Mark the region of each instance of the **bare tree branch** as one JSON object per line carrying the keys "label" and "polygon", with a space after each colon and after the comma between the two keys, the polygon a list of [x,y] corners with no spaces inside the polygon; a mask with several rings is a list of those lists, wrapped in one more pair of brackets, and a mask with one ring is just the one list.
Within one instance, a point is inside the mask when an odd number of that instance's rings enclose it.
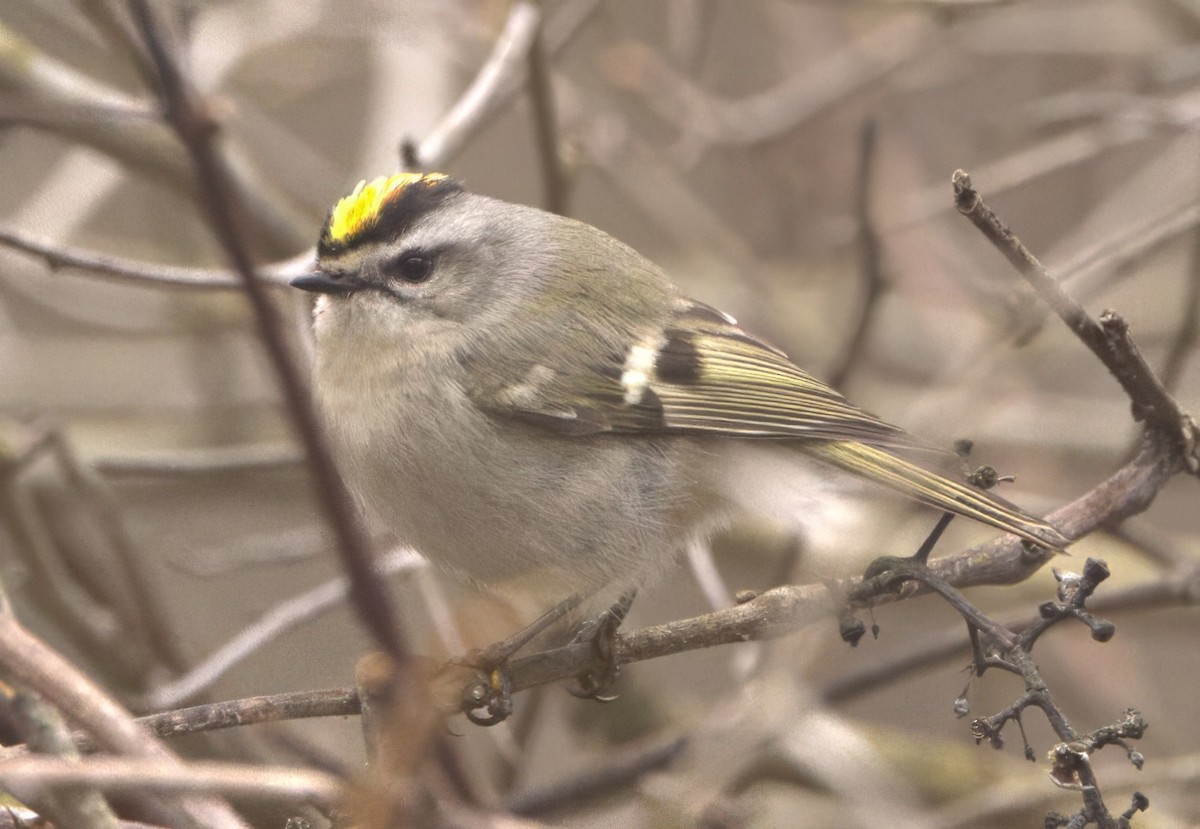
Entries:
{"label": "bare tree branch", "polygon": [[[242,285],[232,272],[208,269],[149,264],[71,248],[17,230],[0,228],[0,244],[41,258],[52,270],[63,268],[77,270],[85,274],[116,282],[137,284],[155,288],[186,288],[198,290],[238,290]],[[310,250],[294,258],[261,268],[262,281],[285,286],[290,279],[312,269],[314,253]]]}
{"label": "bare tree branch", "polygon": [[887,286],[881,270],[882,245],[873,219],[871,202],[874,191],[874,167],[876,163],[877,123],[869,120],[862,129],[858,166],[855,210],[858,228],[863,288],[863,294],[854,329],[847,341],[842,355],[837,364],[828,371],[828,382],[835,388],[842,388],[851,369],[861,355],[880,300]]}
{"label": "bare tree branch", "polygon": [[185,764],[166,765],[154,759],[121,757],[96,757],[72,761],[56,758],[30,756],[6,761],[0,768],[0,779],[6,787],[84,785],[110,792],[140,793],[154,792],[194,795],[214,792],[251,801],[291,804],[305,802],[327,809],[336,805],[343,795],[343,784],[338,778],[314,770],[211,762],[192,762]]}
{"label": "bare tree branch", "polygon": [[1011,263],[1033,286],[1042,298],[1113,374],[1133,403],[1135,419],[1144,420],[1171,440],[1189,472],[1200,475],[1200,457],[1197,453],[1197,431],[1193,419],[1184,412],[1142,357],[1129,335],[1127,323],[1115,312],[1106,311],[1097,322],[1068,294],[975,191],[966,172],[958,169],[952,177],[955,201],[960,213],[970,219]]}
{"label": "bare tree branch", "polygon": [[[528,59],[542,22],[538,4],[529,0],[522,0],[511,9],[504,29],[474,80],[438,125],[422,141],[406,143],[401,152],[406,168],[437,169],[445,167],[459,154],[468,141],[514,97],[523,89],[529,68]],[[599,0],[569,0],[558,6],[542,28],[542,43],[545,56],[551,56],[568,43],[581,26],[600,5]]]}
{"label": "bare tree branch", "polygon": [[550,60],[546,50],[539,20],[532,42],[528,48],[527,60],[533,121],[543,184],[543,206],[547,211],[565,215],[568,208],[568,190],[558,134],[557,115],[549,67]]}
{"label": "bare tree branch", "polygon": [[[188,158],[165,125],[143,101],[101,83],[45,55],[0,24],[0,88],[7,93],[0,103],[0,124],[29,127],[58,134],[105,153],[132,170],[138,170],[185,193],[193,193],[195,185]],[[252,166],[236,148],[225,147],[231,169],[235,171],[230,187],[247,209],[244,219],[266,251],[275,255],[290,255],[299,247],[310,244],[310,220],[297,212],[271,185],[257,176]]]}
{"label": "bare tree branch", "polygon": [[[350,592],[349,580],[345,576],[332,579],[272,606],[257,619],[185,673],[151,690],[144,698],[144,709],[157,709],[174,706],[207,690],[231,669],[289,630],[342,603]],[[401,548],[381,557],[376,569],[384,576],[426,565],[425,559],[411,549]]]}
{"label": "bare tree branch", "polygon": [[[55,706],[72,722],[80,725],[90,733],[99,746],[115,753],[145,760],[165,772],[183,766],[178,758],[137,724],[124,708],[79,671],[75,666],[22,627],[12,614],[6,594],[0,597],[0,663],[11,676],[38,693]],[[179,804],[185,813],[177,815],[183,825],[197,825],[225,829],[245,829],[245,825],[226,804],[212,799],[189,797]],[[6,762],[0,770],[0,778],[10,770]]]}
{"label": "bare tree branch", "polygon": [[343,563],[350,578],[355,607],[368,630],[400,666],[408,662],[408,652],[400,633],[394,606],[373,561],[366,532],[358,519],[353,500],[340,476],[321,429],[299,362],[290,351],[279,315],[258,278],[236,218],[241,214],[226,166],[212,144],[217,126],[183,75],[146,0],[130,0],[135,19],[158,73],[165,113],[191,157],[204,209],[212,228],[237,273],[254,312],[258,329],[275,370],[290,414],[313,469],[320,504],[335,533]]}
{"label": "bare tree branch", "polygon": [[471,84],[433,131],[417,144],[409,145],[404,153],[406,166],[423,169],[443,166],[455,156],[470,137],[476,134],[482,124],[492,113],[500,94],[519,84],[541,23],[541,11],[533,0],[523,0],[514,5],[490,55]]}
{"label": "bare tree branch", "polygon": [[[90,787],[36,787],[30,792],[20,792],[24,802],[30,804],[58,825],[76,827],[80,829],[118,829],[117,818],[100,792]],[[78,759],[79,753],[59,712],[30,691],[17,690],[6,701],[28,746],[34,753],[73,761]]]}

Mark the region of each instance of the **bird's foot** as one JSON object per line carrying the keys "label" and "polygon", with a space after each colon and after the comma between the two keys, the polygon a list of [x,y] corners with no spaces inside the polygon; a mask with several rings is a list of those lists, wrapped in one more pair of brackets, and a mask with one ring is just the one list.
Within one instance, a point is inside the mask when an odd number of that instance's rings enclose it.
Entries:
{"label": "bird's foot", "polygon": [[473,724],[489,726],[506,720],[513,712],[512,687],[508,669],[510,660],[532,639],[578,606],[584,597],[576,594],[561,602],[533,622],[509,638],[450,661],[452,665],[470,668],[474,672],[472,678],[464,688],[461,697],[462,710]]}
{"label": "bird's foot", "polygon": [[581,627],[573,639],[573,643],[589,642],[593,646],[595,660],[592,668],[577,677],[577,686],[568,688],[569,693],[576,697],[609,703],[619,697],[616,686],[620,668],[616,660],[615,637],[632,604],[637,591],[631,591],[622,595],[615,604],[595,618],[588,621]]}

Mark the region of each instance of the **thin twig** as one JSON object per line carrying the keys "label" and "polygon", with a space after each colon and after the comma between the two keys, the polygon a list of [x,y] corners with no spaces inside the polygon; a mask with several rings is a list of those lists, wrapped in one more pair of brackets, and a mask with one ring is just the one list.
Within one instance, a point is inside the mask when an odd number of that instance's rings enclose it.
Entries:
{"label": "thin twig", "polygon": [[1186,292],[1181,301],[1184,317],[1163,363],[1162,372],[1163,385],[1168,389],[1177,389],[1188,360],[1193,355],[1197,342],[1200,338],[1200,233],[1194,233],[1190,272],[1188,275]]}
{"label": "thin twig", "polygon": [[686,736],[675,736],[646,745],[630,746],[606,758],[602,765],[538,787],[521,790],[509,795],[505,802],[507,808],[517,814],[531,816],[576,804],[585,799],[602,796],[639,780],[646,774],[667,766],[685,750],[689,741]]}
{"label": "thin twig", "polygon": [[457,155],[470,137],[476,134],[483,122],[491,116],[506,91],[517,87],[527,67],[527,58],[536,39],[541,20],[541,12],[533,0],[524,0],[514,5],[490,55],[471,84],[433,131],[417,144],[408,146],[404,154],[406,166],[424,169],[444,166]]}
{"label": "thin twig", "polygon": [[[146,694],[141,707],[151,709],[170,707],[192,698],[209,688],[229,671],[284,633],[342,603],[351,590],[347,577],[337,577],[276,604],[184,674],[155,688]],[[378,562],[378,572],[389,575],[423,565],[426,560],[413,550],[402,548],[390,552]]]}
{"label": "thin twig", "polygon": [[[844,702],[897,682],[925,669],[968,656],[971,649],[970,639],[961,631],[954,629],[923,640],[918,650],[869,665],[863,669],[840,676],[826,683],[820,690],[822,699],[832,704]],[[1088,605],[1094,612],[1105,614],[1141,610],[1152,610],[1195,605],[1200,601],[1200,567],[1192,566],[1136,585],[1107,592],[1092,599]],[[999,622],[1014,633],[1022,633],[1029,624],[1027,611],[1011,614]]]}
{"label": "thin twig", "polygon": [[141,717],[136,721],[159,737],[169,737],[262,723],[332,716],[352,716],[359,712],[358,699],[351,689],[330,689],[326,690],[309,690],[251,697],[191,707]]}
{"label": "thin twig", "polygon": [[298,467],[304,463],[304,457],[298,450],[289,446],[263,445],[249,445],[226,447],[210,447],[202,449],[181,449],[132,455],[99,455],[89,458],[90,465],[104,476],[113,478],[209,475],[266,471]]}
{"label": "thin twig", "polygon": [[843,356],[837,365],[828,372],[829,383],[835,388],[842,388],[849,373],[861,355],[880,299],[886,287],[881,270],[881,243],[871,212],[877,139],[877,122],[869,120],[862,126],[855,211],[858,223],[862,278],[864,283],[863,295],[854,331],[844,347]]}
{"label": "thin twig", "polygon": [[568,208],[567,182],[559,145],[557,117],[549,69],[549,61],[541,31],[539,11],[539,23],[528,51],[529,88],[532,105],[533,122],[543,185],[543,201],[545,210],[565,216]]}
{"label": "thin twig", "polygon": [[[298,691],[236,699],[172,710],[139,717],[136,722],[158,738],[166,738],[265,723],[324,717],[354,716],[360,713],[360,704],[354,688],[335,689]],[[95,752],[98,745],[85,732],[77,731],[72,734],[73,743],[83,752]],[[13,745],[0,749],[0,763],[29,754],[26,745]]]}
{"label": "thin twig", "polygon": [[[24,252],[40,258],[53,270],[64,268],[80,271],[84,274],[117,282],[142,285],[154,288],[186,288],[196,290],[236,290],[241,288],[241,281],[230,271],[149,264],[68,247],[17,230],[0,228],[0,245]],[[313,250],[295,257],[260,269],[263,282],[284,286],[292,278],[311,270],[313,265]]]}

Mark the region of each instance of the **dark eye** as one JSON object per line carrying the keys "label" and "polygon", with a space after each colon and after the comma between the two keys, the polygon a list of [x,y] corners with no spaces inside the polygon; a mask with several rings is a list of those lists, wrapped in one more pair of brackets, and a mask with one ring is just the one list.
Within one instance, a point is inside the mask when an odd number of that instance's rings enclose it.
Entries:
{"label": "dark eye", "polygon": [[393,271],[398,278],[410,283],[420,283],[425,281],[432,275],[434,264],[433,259],[428,255],[417,253],[405,253],[395,259],[393,265]]}

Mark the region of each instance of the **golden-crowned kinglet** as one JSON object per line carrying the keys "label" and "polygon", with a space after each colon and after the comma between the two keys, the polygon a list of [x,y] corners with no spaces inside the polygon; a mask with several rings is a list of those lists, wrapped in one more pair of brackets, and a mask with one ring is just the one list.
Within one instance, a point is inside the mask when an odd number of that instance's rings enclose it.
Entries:
{"label": "golden-crowned kinglet", "polygon": [[906,458],[939,452],[855,407],[718,310],[682,296],[659,268],[625,245],[585,223],[468,192],[446,175],[403,173],[361,184],[332,209],[319,239],[317,272],[294,279],[293,286],[321,294],[315,306],[315,389],[344,472],[365,503],[405,541],[434,561],[486,583],[541,572],[576,590],[636,585],[673,560],[693,536],[706,533],[755,501],[731,489],[728,468],[746,469],[745,457],[812,458],[887,486],[928,505],[970,517],[1045,547],[1060,549],[1069,542],[1054,527],[983,491],[929,470]]}

